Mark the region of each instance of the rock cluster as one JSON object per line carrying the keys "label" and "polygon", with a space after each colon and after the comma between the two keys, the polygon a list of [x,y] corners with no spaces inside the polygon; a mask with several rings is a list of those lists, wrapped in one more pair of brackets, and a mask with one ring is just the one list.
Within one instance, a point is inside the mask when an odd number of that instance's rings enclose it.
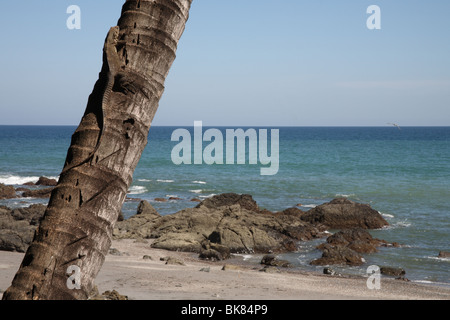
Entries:
{"label": "rock cluster", "polygon": [[8,199],[15,198],[16,196],[16,192],[13,186],[11,186],[5,185],[0,183],[0,199]]}
{"label": "rock cluster", "polygon": [[[141,201],[138,206],[136,215],[116,223],[113,233],[114,239],[132,238],[138,240],[153,238],[152,247],[175,251],[197,252],[200,258],[215,261],[229,259],[233,253],[256,253],[273,254],[296,251],[299,241],[306,241],[327,236],[326,229],[342,229],[327,238],[326,242],[317,248],[323,252],[322,257],[310,263],[316,265],[331,265],[336,264],[359,265],[364,261],[361,254],[376,252],[379,246],[398,246],[372,237],[367,229],[379,228],[388,225],[382,216],[368,205],[360,204],[342,198],[336,199],[305,212],[297,208],[289,208],[282,211],[273,212],[260,208],[252,196],[245,194],[225,193],[203,200],[195,207],[182,210],[173,214],[162,216],[146,201]],[[0,207],[0,250],[6,250],[24,252],[31,242],[35,230],[45,211],[45,205],[33,205],[28,208],[14,209]],[[285,261],[277,260],[275,255],[267,255],[263,264],[272,267],[288,265]],[[41,184],[51,184],[55,182],[42,179]],[[111,254],[117,254],[112,249]]]}
{"label": "rock cluster", "polygon": [[167,216],[147,215],[138,214],[125,221],[118,223],[113,233],[115,238],[155,238],[152,247],[168,250],[198,252],[203,257],[214,260],[222,259],[230,253],[259,253],[295,251],[297,248],[296,243],[300,240],[309,240],[325,236],[323,226],[316,226],[302,220],[299,214],[272,213],[266,210],[261,210],[250,195],[240,195],[229,193],[212,197],[201,202],[194,208],[188,208]]}
{"label": "rock cluster", "polygon": [[[139,205],[148,208],[148,213],[139,213],[125,221],[118,223],[114,231],[114,238],[154,238],[153,247],[167,250],[197,252],[200,258],[214,261],[227,259],[231,253],[278,253],[296,251],[298,241],[306,241],[326,236],[325,229],[343,229],[328,237],[326,243],[318,247],[323,253],[322,257],[310,263],[316,265],[329,265],[336,264],[359,265],[364,262],[362,254],[376,252],[378,246],[397,246],[397,244],[390,244],[383,240],[374,239],[367,230],[378,228],[388,225],[382,216],[368,205],[356,203],[344,198],[336,199],[305,212],[297,208],[290,208],[276,212],[261,209],[250,195],[244,194],[226,193],[209,198],[201,202],[194,208],[185,209],[171,215],[161,216],[145,200]],[[272,259],[273,264],[278,260]]]}
{"label": "rock cluster", "polygon": [[378,251],[377,247],[382,246],[400,246],[396,243],[389,243],[383,240],[373,238],[367,230],[359,228],[352,229],[345,229],[335,233],[327,238],[326,242],[317,248],[323,252],[322,257],[311,262],[312,265],[325,265],[344,264],[352,266],[362,265],[364,260],[361,254],[368,253],[373,253]]}
{"label": "rock cluster", "polygon": [[46,206],[40,204],[36,204],[26,208],[16,209],[12,210],[6,207],[0,207],[0,250],[10,251],[25,252],[32,240],[36,228],[44,214]]}
{"label": "rock cluster", "polygon": [[[53,189],[57,184],[57,180],[44,177],[40,177],[36,183],[30,182],[24,183],[23,185],[28,187],[20,187],[16,189],[12,186],[8,185],[0,184],[0,199],[11,199],[21,197],[45,198],[49,198]],[[45,186],[47,188],[41,188]],[[38,186],[36,187],[32,186]]]}
{"label": "rock cluster", "polygon": [[388,225],[387,221],[379,214],[379,212],[373,209],[367,204],[362,204],[354,202],[345,198],[338,198],[311,209],[302,216],[302,220],[315,224],[321,224],[331,229],[348,229],[352,228],[373,229],[381,228]]}

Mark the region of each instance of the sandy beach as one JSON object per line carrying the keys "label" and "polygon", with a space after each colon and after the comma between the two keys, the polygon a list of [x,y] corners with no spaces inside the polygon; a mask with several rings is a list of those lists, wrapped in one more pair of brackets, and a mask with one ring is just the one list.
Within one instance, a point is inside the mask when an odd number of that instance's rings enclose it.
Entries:
{"label": "sandy beach", "polygon": [[[128,239],[113,241],[112,247],[117,254],[108,254],[105,262],[95,282],[100,293],[109,290],[115,290],[133,300],[278,300],[320,300],[324,299],[355,300],[400,300],[423,299],[442,300],[450,299],[450,288],[382,278],[380,290],[368,290],[366,283],[367,279],[363,278],[331,276],[312,273],[296,272],[288,269],[274,273],[261,272],[262,265],[243,265],[238,259],[216,262],[198,260],[194,254],[150,248],[151,240],[146,243]],[[0,251],[0,296],[10,284],[23,258],[23,253]],[[184,265],[168,264],[160,259],[168,256],[183,261]],[[233,266],[222,270],[224,265]]]}

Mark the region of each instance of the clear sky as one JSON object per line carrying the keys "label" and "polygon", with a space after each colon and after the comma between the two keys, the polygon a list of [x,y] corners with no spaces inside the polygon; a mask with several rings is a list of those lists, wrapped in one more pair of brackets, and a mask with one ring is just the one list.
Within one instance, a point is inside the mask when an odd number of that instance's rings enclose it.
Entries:
{"label": "clear sky", "polygon": [[[166,82],[166,89],[152,125],[192,126],[195,120],[202,120],[204,126],[382,126],[392,122],[401,125],[450,125],[450,0],[339,0],[194,0],[185,32],[179,44],[177,56]],[[116,24],[124,0],[23,0],[2,2],[0,16],[2,39],[0,54],[0,124],[78,125],[101,67],[103,42],[109,27]],[[66,25],[68,5],[77,4],[81,10],[81,30],[69,30]],[[371,4],[381,8],[381,30],[369,30],[365,24],[370,15],[366,11]]]}

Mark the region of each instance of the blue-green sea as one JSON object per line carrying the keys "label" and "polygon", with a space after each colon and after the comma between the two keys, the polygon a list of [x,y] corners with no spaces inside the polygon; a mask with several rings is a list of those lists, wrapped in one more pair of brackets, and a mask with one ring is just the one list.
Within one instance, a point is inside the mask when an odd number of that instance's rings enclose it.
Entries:
{"label": "blue-green sea", "polygon": [[[450,259],[437,258],[439,251],[450,251],[450,127],[278,127],[279,131],[279,169],[277,175],[267,176],[260,175],[261,164],[185,165],[175,165],[171,158],[171,151],[177,143],[170,140],[175,127],[151,127],[149,135],[149,141],[134,175],[134,181],[129,190],[128,197],[148,200],[162,214],[170,214],[187,207],[194,207],[197,203],[192,198],[204,199],[213,195],[226,192],[247,193],[252,195],[260,207],[276,211],[301,204],[300,209],[306,210],[337,197],[344,197],[359,202],[369,204],[383,215],[391,226],[370,232],[374,237],[402,244],[400,248],[382,248],[376,253],[363,255],[366,261],[365,266],[352,268],[334,267],[339,273],[365,274],[369,265],[401,267],[406,270],[406,277],[412,281],[450,285]],[[0,126],[0,183],[18,186],[29,181],[36,181],[41,176],[57,178],[63,166],[70,139],[76,127],[68,126]],[[321,271],[323,267],[310,267],[309,262],[322,254],[314,248],[325,239],[299,243],[299,251],[283,255],[299,269]],[[0,206],[21,207],[36,203],[46,203],[47,200],[28,198],[0,200]],[[126,218],[135,213],[138,202],[129,200],[124,203],[123,211]],[[159,198],[177,197],[182,199],[163,202],[154,202]],[[244,258],[257,261],[260,256],[247,256]],[[226,128],[217,128],[225,132]]]}

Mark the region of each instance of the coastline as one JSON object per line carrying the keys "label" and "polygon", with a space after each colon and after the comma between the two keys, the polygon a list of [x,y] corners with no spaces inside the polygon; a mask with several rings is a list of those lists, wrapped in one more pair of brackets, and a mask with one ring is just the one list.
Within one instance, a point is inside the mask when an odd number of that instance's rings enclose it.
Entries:
{"label": "coastline", "polygon": [[[142,242],[129,239],[113,240],[114,254],[108,254],[104,264],[95,282],[100,293],[110,290],[115,290],[133,300],[446,300],[450,299],[450,288],[432,285],[400,281],[382,277],[380,290],[369,290],[366,285],[367,277],[343,277],[317,274],[313,272],[280,271],[276,272],[261,272],[262,265],[251,265],[240,263],[238,259],[214,262],[200,260],[190,253],[169,251],[150,247],[151,240]],[[23,253],[0,251],[0,297],[10,284],[23,258]],[[160,259],[169,256],[182,261],[184,265],[168,264]],[[222,270],[224,265],[233,266]],[[144,255],[152,258],[143,259]]]}

